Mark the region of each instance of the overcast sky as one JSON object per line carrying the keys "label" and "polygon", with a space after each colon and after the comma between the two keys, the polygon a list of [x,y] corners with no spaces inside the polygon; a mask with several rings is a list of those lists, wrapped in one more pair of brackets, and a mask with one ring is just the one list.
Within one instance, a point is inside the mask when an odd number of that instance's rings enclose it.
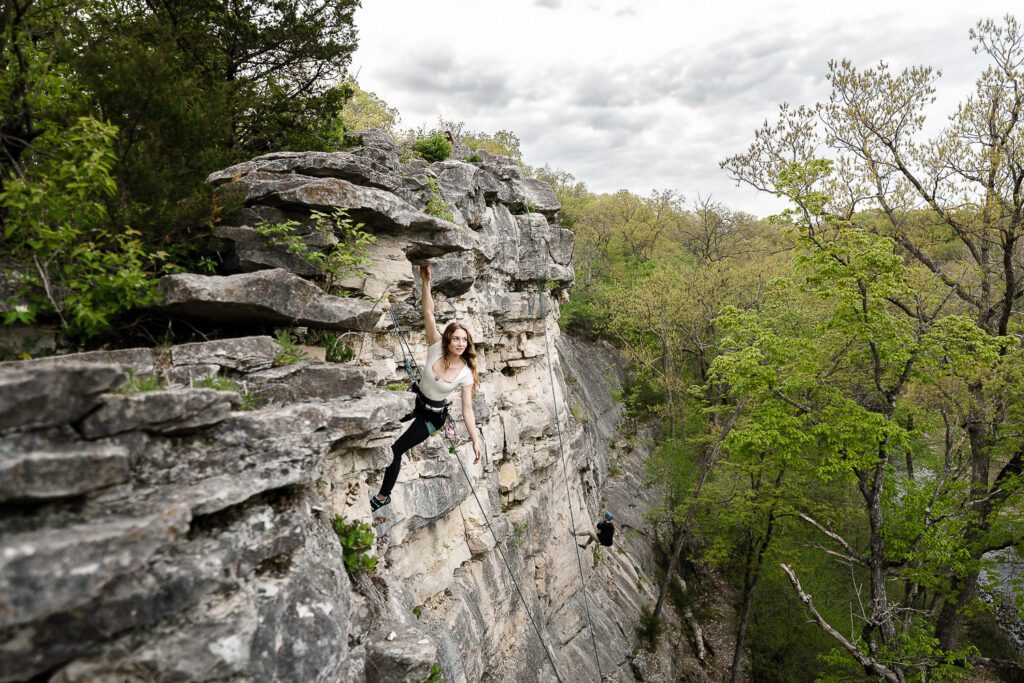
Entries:
{"label": "overcast sky", "polygon": [[676,189],[690,198],[707,194],[733,208],[763,215],[777,211],[775,200],[736,186],[717,165],[723,158],[746,149],[764,118],[774,119],[779,103],[808,104],[827,98],[826,63],[833,58],[848,58],[862,68],[884,60],[896,69],[924,63],[942,70],[933,118],[941,121],[970,90],[984,63],[972,50],[967,31],[981,18],[1001,18],[1018,3],[1006,0],[858,1],[853,2],[717,0],[606,0],[365,0],[356,17],[360,45],[352,63],[360,84],[400,110],[402,128],[436,124],[439,117],[465,122],[467,130],[490,132],[508,128],[520,137],[526,163],[570,171],[596,193],[626,189],[645,195],[653,189]]}

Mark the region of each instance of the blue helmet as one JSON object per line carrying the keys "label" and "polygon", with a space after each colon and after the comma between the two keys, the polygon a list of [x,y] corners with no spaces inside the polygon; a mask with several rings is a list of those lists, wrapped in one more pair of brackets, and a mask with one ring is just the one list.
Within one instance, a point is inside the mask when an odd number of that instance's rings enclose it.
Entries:
{"label": "blue helmet", "polygon": [[615,518],[612,514],[612,513],[605,511],[604,516],[605,520],[611,521]]}

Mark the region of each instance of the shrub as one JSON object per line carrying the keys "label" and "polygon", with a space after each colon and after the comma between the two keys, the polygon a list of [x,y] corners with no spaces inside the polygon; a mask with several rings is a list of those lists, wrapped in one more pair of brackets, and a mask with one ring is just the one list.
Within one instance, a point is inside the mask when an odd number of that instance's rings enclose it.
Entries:
{"label": "shrub", "polygon": [[441,666],[437,662],[432,665],[431,671],[429,677],[421,683],[437,683],[442,680],[443,670]]}
{"label": "shrub", "polygon": [[454,221],[454,214],[451,208],[444,200],[436,180],[428,178],[427,183],[431,193],[431,198],[425,208],[426,213],[450,222]]}
{"label": "shrub", "polygon": [[640,619],[636,629],[637,636],[643,647],[652,653],[656,651],[658,643],[662,630],[661,620],[653,615],[653,611],[650,605],[646,604],[641,607]]}
{"label": "shrub", "polygon": [[482,158],[477,154],[472,154],[472,155],[468,157],[464,160],[471,163],[482,162]]}
{"label": "shrub", "polygon": [[308,345],[319,346],[325,349],[325,361],[333,363],[347,363],[355,358],[355,350],[344,343],[344,336],[331,331],[323,330],[312,330],[305,335],[304,343]]}
{"label": "shrub", "polygon": [[413,150],[415,154],[429,162],[436,162],[445,160],[450,156],[453,150],[452,143],[448,141],[443,133],[439,132],[435,132],[427,136],[416,140],[413,144]]}
{"label": "shrub", "polygon": [[116,127],[85,116],[69,129],[47,131],[34,144],[35,163],[22,174],[11,173],[0,186],[0,212],[3,216],[2,241],[15,266],[11,279],[19,286],[13,301],[7,302],[3,323],[33,323],[39,314],[54,314],[60,319],[62,335],[82,339],[113,329],[114,317],[122,311],[155,303],[158,298],[149,271],[166,253],[147,254],[136,230],[111,224],[105,205],[116,195],[117,187],[111,173],[116,160],[113,149]]}
{"label": "shrub", "polygon": [[332,525],[341,543],[343,550],[343,559],[347,572],[351,575],[361,572],[373,573],[377,563],[377,558],[367,553],[372,549],[374,541],[374,534],[372,529],[368,524],[357,521],[348,522],[344,516],[335,516]]}
{"label": "shrub", "polygon": [[523,545],[525,535],[528,531],[530,527],[529,521],[525,521],[521,522],[513,523],[512,537],[511,541],[512,545],[518,548]]}
{"label": "shrub", "polygon": [[314,267],[323,278],[323,286],[326,291],[332,291],[339,281],[347,277],[361,274],[368,260],[367,253],[368,245],[375,241],[375,236],[363,230],[364,224],[352,222],[345,209],[340,208],[329,214],[317,211],[310,213],[313,220],[311,237],[320,237],[319,241],[329,243],[336,236],[338,243],[325,250],[308,246],[306,236],[299,233],[300,223],[292,220],[275,223],[260,222],[253,228],[272,245],[284,248],[287,253],[296,256]]}

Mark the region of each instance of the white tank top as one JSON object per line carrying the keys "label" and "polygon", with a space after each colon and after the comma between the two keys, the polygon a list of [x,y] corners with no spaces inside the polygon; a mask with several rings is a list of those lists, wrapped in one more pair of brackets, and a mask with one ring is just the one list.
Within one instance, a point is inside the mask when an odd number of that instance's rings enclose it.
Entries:
{"label": "white tank top", "polygon": [[452,382],[438,381],[435,377],[433,368],[436,361],[442,357],[442,339],[428,346],[426,363],[421,369],[418,385],[422,393],[431,400],[444,400],[450,393],[463,386],[472,386],[473,382],[472,373],[468,366],[464,366]]}

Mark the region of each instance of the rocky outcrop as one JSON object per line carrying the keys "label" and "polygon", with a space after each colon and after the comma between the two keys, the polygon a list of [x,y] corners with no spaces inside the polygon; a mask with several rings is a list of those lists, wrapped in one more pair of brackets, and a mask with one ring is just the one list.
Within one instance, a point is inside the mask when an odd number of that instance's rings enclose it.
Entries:
{"label": "rocky outcrop", "polygon": [[[348,364],[298,360],[268,336],[254,336],[0,364],[0,501],[8,512],[0,521],[0,680],[97,681],[136,677],[170,680],[337,681],[424,680],[438,664],[445,680],[553,681],[546,650],[564,681],[632,680],[633,627],[642,603],[652,600],[648,553],[622,533],[617,549],[579,551],[572,528],[588,528],[604,506],[621,407],[610,398],[621,380],[622,364],[610,349],[575,345],[558,338],[558,302],[571,279],[572,234],[552,224],[559,206],[548,186],[524,177],[511,161],[484,154],[482,162],[401,163],[393,143],[369,131],[351,153],[267,155],[211,175],[210,180],[248,203],[237,224],[217,229],[235,255],[224,260],[234,271],[221,276],[171,275],[161,282],[164,313],[216,323],[221,331],[276,326],[336,330],[354,357]],[[465,323],[476,341],[481,385],[472,403],[486,451],[482,462],[474,465],[456,401],[454,441],[435,436],[407,455],[392,504],[371,515],[369,503],[413,399],[405,390],[400,338],[424,357],[415,262],[434,258],[436,317]],[[309,226],[311,211],[341,208],[375,235],[366,272],[341,283],[350,296],[329,295],[318,286],[318,274],[295,264],[252,228],[260,221],[290,220]],[[343,559],[360,551],[344,548],[333,526],[354,521],[373,525],[376,572],[348,574]],[[642,536],[645,524],[632,498],[622,494],[615,511]],[[444,219],[424,212],[435,188],[452,213]],[[160,389],[138,393],[138,379],[159,379]],[[333,241],[320,235],[307,246],[329,249]]]}

